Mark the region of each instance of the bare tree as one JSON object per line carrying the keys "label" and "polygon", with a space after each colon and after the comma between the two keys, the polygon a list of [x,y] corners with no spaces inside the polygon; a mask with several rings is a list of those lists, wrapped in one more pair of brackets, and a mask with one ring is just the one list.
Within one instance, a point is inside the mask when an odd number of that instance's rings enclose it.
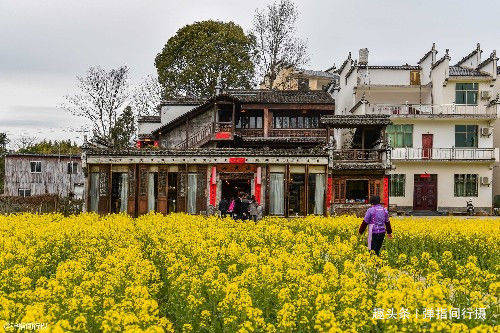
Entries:
{"label": "bare tree", "polygon": [[83,76],[77,76],[79,92],[71,96],[66,96],[62,108],[70,112],[75,115],[83,117],[90,121],[94,137],[106,140],[110,140],[112,131],[118,118],[122,112],[129,97],[128,86],[128,67],[124,66],[107,71],[99,66],[95,66],[89,68]]}
{"label": "bare tree", "polygon": [[252,33],[255,37],[257,56],[257,64],[265,82],[268,87],[272,88],[279,72],[284,69],[297,67],[306,64],[308,61],[306,42],[297,37],[296,20],[297,22],[298,13],[293,2],[289,0],[280,0],[279,2],[275,1],[262,10],[257,10],[254,16]]}
{"label": "bare tree", "polygon": [[165,94],[165,88],[160,84],[156,75],[148,75],[136,86],[133,92],[132,97],[132,105],[136,115],[139,116],[143,116],[158,115],[158,108]]}
{"label": "bare tree", "polygon": [[38,140],[38,138],[31,136],[23,135],[16,140],[16,144],[17,150],[23,150],[34,145]]}

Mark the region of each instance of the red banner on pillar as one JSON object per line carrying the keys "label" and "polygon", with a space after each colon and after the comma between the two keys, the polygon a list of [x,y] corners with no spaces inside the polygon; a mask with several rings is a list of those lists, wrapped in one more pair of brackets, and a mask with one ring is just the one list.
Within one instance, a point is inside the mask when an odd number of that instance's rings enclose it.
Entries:
{"label": "red banner on pillar", "polygon": [[388,176],[386,176],[384,177],[383,186],[383,202],[385,207],[388,208],[389,204],[389,180]]}
{"label": "red banner on pillar", "polygon": [[261,167],[258,167],[256,172],[255,181],[255,187],[254,195],[258,204],[262,203],[261,202],[261,180]]}
{"label": "red banner on pillar", "polygon": [[216,205],[217,191],[216,171],[216,167],[214,166],[213,165],[212,170],[210,184],[210,195],[209,202],[210,200],[210,205],[214,206]]}
{"label": "red banner on pillar", "polygon": [[328,177],[327,191],[326,196],[326,204],[327,212],[331,211],[330,210],[332,195],[332,191],[333,181],[331,177]]}

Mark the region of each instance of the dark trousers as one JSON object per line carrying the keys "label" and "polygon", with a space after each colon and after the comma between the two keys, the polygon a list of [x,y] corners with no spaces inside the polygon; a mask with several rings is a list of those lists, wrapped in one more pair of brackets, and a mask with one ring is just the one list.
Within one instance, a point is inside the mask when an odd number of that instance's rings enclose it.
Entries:
{"label": "dark trousers", "polygon": [[376,233],[371,235],[371,250],[373,250],[376,254],[378,256],[380,252],[385,236],[385,233]]}

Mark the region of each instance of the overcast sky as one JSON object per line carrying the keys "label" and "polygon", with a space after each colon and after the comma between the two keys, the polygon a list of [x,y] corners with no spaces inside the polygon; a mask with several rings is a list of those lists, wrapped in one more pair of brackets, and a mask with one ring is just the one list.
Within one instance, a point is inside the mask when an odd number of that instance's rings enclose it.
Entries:
{"label": "overcast sky", "polygon": [[[81,138],[81,134],[74,132],[82,122],[57,108],[64,96],[74,91],[76,75],[83,73],[90,65],[101,65],[109,68],[125,64],[131,68],[132,79],[136,80],[155,71],[154,58],[169,38],[181,27],[195,21],[214,19],[237,22],[246,30],[250,30],[254,9],[263,7],[268,1],[176,0],[0,0],[0,131],[6,131],[14,141],[22,134],[39,138]],[[298,26],[299,34],[308,41],[311,61],[307,67],[313,69],[325,69],[344,60],[350,50],[356,58],[358,48],[368,47],[370,51],[369,60],[370,64],[414,64],[436,42],[440,57],[448,47],[454,63],[474,48],[477,42],[481,43],[484,57],[500,45],[500,1],[477,0],[473,2],[454,0],[413,1],[389,0],[384,1],[322,0],[296,1],[301,14]]]}

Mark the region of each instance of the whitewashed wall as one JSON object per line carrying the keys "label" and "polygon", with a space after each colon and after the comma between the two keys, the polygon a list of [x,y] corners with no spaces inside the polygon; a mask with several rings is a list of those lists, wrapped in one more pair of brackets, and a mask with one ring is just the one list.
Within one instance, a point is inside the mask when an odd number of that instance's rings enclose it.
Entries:
{"label": "whitewashed wall", "polygon": [[138,124],[138,134],[150,134],[155,130],[162,126],[162,124],[160,123],[141,122],[140,122]]}
{"label": "whitewashed wall", "polygon": [[454,207],[459,208],[465,211],[466,204],[466,200],[471,199],[475,207],[491,207],[491,197],[492,187],[479,185],[478,190],[478,197],[454,197],[454,174],[478,174],[479,177],[487,176],[491,180],[492,172],[489,163],[473,162],[413,162],[394,162],[395,170],[391,170],[391,174],[406,174],[405,197],[390,197],[390,204],[395,204],[398,206],[413,207],[414,175],[427,173],[432,174],[437,174],[437,202],[438,208],[444,208]]}
{"label": "whitewashed wall", "polygon": [[410,70],[394,69],[359,69],[360,84],[367,85],[410,85]]}
{"label": "whitewashed wall", "polygon": [[[455,125],[478,125],[478,131],[483,127],[490,127],[488,120],[472,119],[469,120],[463,119],[412,119],[392,118],[393,124],[413,124],[413,148],[422,148],[422,134],[433,134],[433,148],[451,148],[455,146]],[[482,136],[478,133],[478,148],[493,148],[493,135],[487,136]]]}

